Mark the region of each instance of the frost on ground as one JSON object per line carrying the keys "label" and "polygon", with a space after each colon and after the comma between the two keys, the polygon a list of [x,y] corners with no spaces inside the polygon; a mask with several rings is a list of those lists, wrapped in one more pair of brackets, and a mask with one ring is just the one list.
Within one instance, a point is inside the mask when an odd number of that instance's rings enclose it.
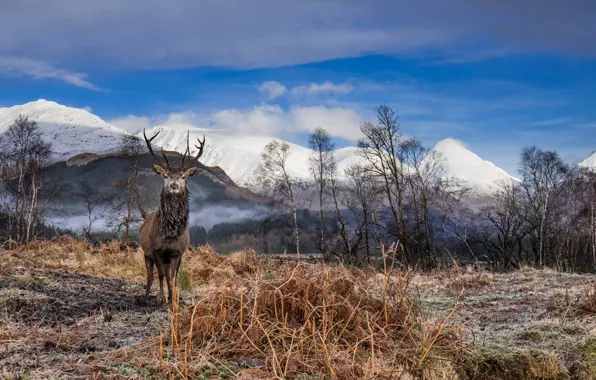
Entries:
{"label": "frost on ground", "polygon": [[298,378],[507,379],[596,379],[596,276],[527,269],[513,273],[499,274],[463,269],[445,269],[430,273],[376,273],[371,269],[363,270],[323,265],[262,259],[250,251],[221,257],[208,247],[194,249],[184,256],[180,278],[181,301],[172,314],[163,306],[140,304],[145,274],[140,250],[117,242],[95,249],[67,237],[53,242],[33,243],[18,250],[2,251],[0,266],[0,378],[231,378],[255,379]]}

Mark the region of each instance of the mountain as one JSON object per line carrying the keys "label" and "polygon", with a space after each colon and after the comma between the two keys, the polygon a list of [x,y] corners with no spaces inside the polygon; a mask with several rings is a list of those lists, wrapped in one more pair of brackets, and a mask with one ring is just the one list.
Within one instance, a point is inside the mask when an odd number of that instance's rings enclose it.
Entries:
{"label": "mountain", "polygon": [[581,162],[579,164],[580,167],[589,169],[596,170],[596,151],[594,151],[591,156],[588,157]]}
{"label": "mountain", "polygon": [[101,153],[113,152],[117,147],[122,135],[129,133],[106,122],[86,110],[64,106],[54,102],[41,99],[33,102],[6,108],[0,108],[0,134],[5,133],[20,115],[27,116],[31,120],[37,122],[44,140],[51,143],[54,153],[53,157],[54,161],[63,161],[75,155],[86,152]]}
{"label": "mountain", "polygon": [[[153,142],[156,146],[160,146],[165,150],[184,152],[187,142],[187,132],[189,132],[191,144],[205,135],[206,141],[205,149],[201,161],[205,166],[218,166],[222,169],[238,184],[244,186],[252,184],[255,179],[254,172],[261,161],[261,151],[274,138],[266,136],[248,136],[235,134],[216,132],[210,129],[202,129],[193,126],[170,124],[154,127],[146,131],[147,137],[151,138],[155,133],[160,132]],[[297,179],[309,180],[311,176],[309,165],[310,149],[288,142],[290,146],[290,154],[288,158],[288,172]],[[335,153],[338,168],[341,173],[349,166],[360,159],[355,153],[356,147],[338,149]],[[142,132],[137,135],[142,138]]]}
{"label": "mountain", "polygon": [[[44,139],[52,144],[55,161],[65,161],[78,154],[80,161],[97,158],[93,155],[81,156],[84,152],[103,155],[116,151],[121,137],[130,133],[119,128],[82,109],[67,107],[54,102],[41,99],[23,105],[0,109],[0,134],[4,133],[20,114],[25,115],[39,124]],[[200,163],[224,172],[236,183],[241,186],[251,185],[255,181],[254,172],[261,160],[262,149],[274,138],[270,136],[248,136],[225,131],[200,128],[191,125],[175,124],[166,124],[147,129],[148,138],[161,131],[153,142],[155,146],[161,146],[165,150],[183,153],[186,147],[187,130],[193,143],[204,134],[206,138],[206,148]],[[441,159],[439,163],[446,177],[455,178],[466,182],[481,194],[490,194],[494,189],[497,181],[514,179],[503,170],[473,153],[457,140],[447,139],[437,143],[433,149]],[[309,165],[310,149],[290,142],[290,154],[288,158],[288,169],[291,175],[302,180],[310,180],[311,176]],[[363,159],[357,155],[355,147],[347,147],[334,151],[340,175],[353,163],[361,162]],[[137,135],[142,137],[142,132]]]}
{"label": "mountain", "polygon": [[490,162],[481,158],[470,150],[460,141],[448,138],[441,141],[434,146],[431,151],[435,153],[426,156],[435,160],[442,170],[444,178],[451,178],[465,182],[466,185],[471,187],[476,194],[485,195],[493,193],[501,182],[519,181],[510,175],[502,169]]}
{"label": "mountain", "polygon": [[[117,199],[111,202],[100,202],[98,195],[93,197],[96,207],[95,216],[104,213],[97,226],[105,225],[110,209],[115,204],[126,203],[126,193],[116,187],[113,183],[125,181],[129,178],[131,169],[135,163],[141,168],[139,177],[140,189],[139,194],[146,210],[152,211],[157,208],[163,179],[154,173],[150,165],[155,161],[149,153],[136,156],[108,155],[96,155],[91,160],[88,153],[74,157],[65,162],[60,162],[50,165],[44,178],[49,182],[45,185],[57,194],[53,202],[53,208],[49,215],[50,220],[62,227],[76,229],[87,221],[85,198],[80,192],[84,183],[91,184],[95,193],[107,198],[112,197]],[[191,209],[190,224],[204,227],[208,229],[221,222],[238,222],[246,219],[263,217],[268,214],[267,199],[238,186],[220,169],[207,167],[198,162],[199,172],[187,180],[190,195]],[[180,163],[180,155],[176,153],[166,153],[171,164],[177,167]]]}

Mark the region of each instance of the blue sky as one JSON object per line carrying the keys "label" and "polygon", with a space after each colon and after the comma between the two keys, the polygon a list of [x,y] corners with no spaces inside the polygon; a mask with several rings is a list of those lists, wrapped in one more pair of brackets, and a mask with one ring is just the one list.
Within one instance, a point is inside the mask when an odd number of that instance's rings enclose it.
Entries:
{"label": "blue sky", "polygon": [[53,0],[42,3],[28,0],[1,2],[0,51],[0,106],[9,106],[43,98],[76,107],[89,107],[95,115],[129,130],[167,122],[182,122],[204,127],[233,129],[245,133],[274,135],[303,144],[308,131],[320,125],[330,130],[341,146],[355,144],[360,121],[372,119],[372,108],[383,102],[397,110],[404,135],[419,137],[428,146],[449,137],[461,140],[475,153],[514,174],[522,146],[532,144],[557,151],[571,163],[582,159],[596,149],[596,25],[593,21],[596,4],[590,1],[529,0],[522,2],[455,0],[448,2],[424,0],[375,0],[364,2],[353,0],[283,0],[129,1]]}

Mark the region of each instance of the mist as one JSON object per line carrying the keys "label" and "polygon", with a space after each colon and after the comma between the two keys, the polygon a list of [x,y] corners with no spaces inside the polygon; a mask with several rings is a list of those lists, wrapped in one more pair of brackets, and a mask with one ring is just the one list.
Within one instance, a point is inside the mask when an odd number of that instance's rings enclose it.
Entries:
{"label": "mist", "polygon": [[221,223],[233,223],[248,220],[261,220],[270,215],[271,211],[269,207],[260,205],[256,205],[249,207],[241,207],[229,205],[214,205],[202,208],[196,212],[191,212],[189,220],[189,225],[201,226],[208,230],[210,230],[215,225]]}

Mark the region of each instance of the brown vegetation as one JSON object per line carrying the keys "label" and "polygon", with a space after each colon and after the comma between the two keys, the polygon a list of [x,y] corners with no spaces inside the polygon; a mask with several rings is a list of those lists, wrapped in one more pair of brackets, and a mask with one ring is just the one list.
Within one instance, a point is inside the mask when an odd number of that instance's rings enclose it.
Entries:
{"label": "brown vegetation", "polygon": [[252,379],[287,378],[518,379],[592,379],[596,374],[596,339],[591,331],[596,316],[590,308],[594,275],[575,275],[546,270],[527,270],[502,275],[469,269],[444,269],[429,273],[403,273],[389,268],[383,273],[352,268],[266,259],[249,250],[221,257],[208,246],[190,250],[180,272],[181,293],[175,295],[173,310],[137,303],[143,292],[144,268],[142,251],[133,245],[115,242],[95,248],[67,237],[48,242],[33,242],[16,250],[3,251],[0,269],[0,312],[3,321],[0,336],[0,373],[7,379],[19,374],[31,378],[235,378]]}

